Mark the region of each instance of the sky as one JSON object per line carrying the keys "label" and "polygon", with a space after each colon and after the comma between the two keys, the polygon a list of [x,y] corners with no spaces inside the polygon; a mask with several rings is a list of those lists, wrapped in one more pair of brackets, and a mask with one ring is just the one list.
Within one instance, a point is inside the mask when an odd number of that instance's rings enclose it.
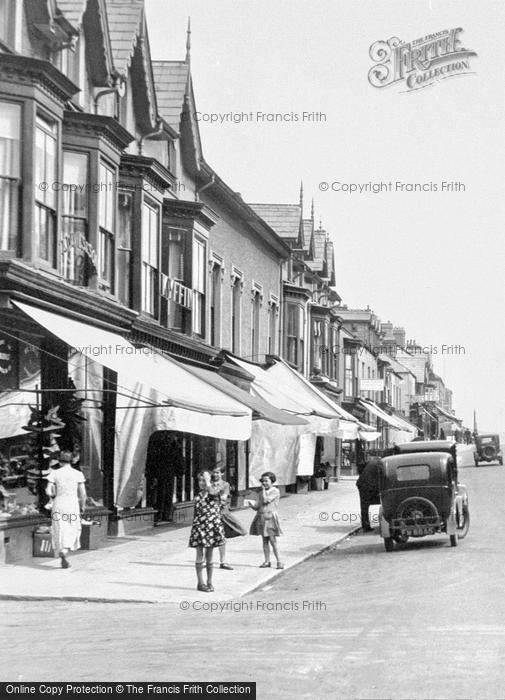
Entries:
{"label": "sky", "polygon": [[[405,328],[407,338],[433,349],[433,367],[453,391],[453,409],[471,427],[475,408],[480,430],[502,430],[505,425],[505,329],[503,272],[505,268],[505,137],[503,28],[505,24],[505,5],[499,0],[315,0],[146,0],[152,59],[182,60],[185,55],[187,17],[191,17],[191,65],[204,157],[222,178],[248,202],[297,203],[302,180],[306,217],[314,197],[316,219],[334,240],[336,260],[336,288],[349,308],[372,308],[380,319]],[[469,58],[470,73],[446,78],[420,90],[407,90],[404,81],[381,88],[372,87],[367,76],[373,65],[369,52],[372,44],[395,36],[405,42],[459,27],[462,46],[478,54]],[[392,191],[351,193],[337,190],[345,184],[392,183]],[[272,123],[257,116],[257,112],[287,115]],[[442,182],[462,183],[453,191],[441,191]],[[426,192],[405,191],[410,184],[425,184]],[[227,119],[226,113],[253,115],[253,119]],[[308,121],[303,112],[325,115]],[[405,184],[398,192],[396,182]]]}

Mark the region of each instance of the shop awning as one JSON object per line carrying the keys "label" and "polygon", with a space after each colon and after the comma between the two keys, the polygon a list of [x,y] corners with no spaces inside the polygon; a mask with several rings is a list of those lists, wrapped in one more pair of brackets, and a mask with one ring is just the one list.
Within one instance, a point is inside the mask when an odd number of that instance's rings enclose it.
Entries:
{"label": "shop awning", "polygon": [[226,394],[252,409],[253,413],[253,417],[282,425],[307,425],[307,420],[301,417],[282,411],[258,396],[254,396],[242,389],[215,372],[202,368],[189,365],[185,365],[186,369]]}
{"label": "shop awning", "polygon": [[434,404],[433,406],[434,408],[440,415],[453,422],[458,421],[463,422],[455,416],[444,409],[438,404]]}
{"label": "shop awning", "polygon": [[137,348],[120,335],[16,301],[15,305],[34,320],[68,345],[92,360],[118,373],[118,393],[122,387],[129,398],[126,407],[132,409],[132,397],[138,405],[163,412],[164,424],[175,430],[231,440],[246,440],[250,437],[252,413],[251,409],[190,372],[181,364],[148,348]]}
{"label": "shop awning", "polygon": [[389,415],[373,402],[374,401],[360,399],[360,404],[366,409],[397,430],[401,431],[414,432],[415,428],[406,422],[396,416]]}
{"label": "shop awning", "polygon": [[319,399],[314,392],[308,392],[298,384],[293,384],[293,381],[281,381],[268,370],[229,354],[229,359],[254,377],[251,387],[251,392],[284,411],[301,416],[307,421],[307,431],[315,435],[337,435],[339,423],[339,417],[335,410]]}

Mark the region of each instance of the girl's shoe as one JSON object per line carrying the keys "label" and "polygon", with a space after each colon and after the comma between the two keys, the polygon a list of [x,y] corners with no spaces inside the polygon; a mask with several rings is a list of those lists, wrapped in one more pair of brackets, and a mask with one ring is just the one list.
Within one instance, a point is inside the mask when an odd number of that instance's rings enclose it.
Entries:
{"label": "girl's shoe", "polygon": [[209,592],[209,587],[205,584],[198,584],[197,586],[197,590],[201,592]]}
{"label": "girl's shoe", "polygon": [[70,563],[68,561],[65,556],[60,554],[61,565],[61,569],[62,568],[66,569],[70,567]]}
{"label": "girl's shoe", "polygon": [[284,569],[284,564],[280,562],[277,562],[277,567],[275,568],[280,569]]}
{"label": "girl's shoe", "polygon": [[214,592],[215,589],[214,588],[212,584],[207,584],[207,592]]}
{"label": "girl's shoe", "polygon": [[269,568],[271,567],[271,563],[269,562],[264,562],[258,567],[261,568]]}

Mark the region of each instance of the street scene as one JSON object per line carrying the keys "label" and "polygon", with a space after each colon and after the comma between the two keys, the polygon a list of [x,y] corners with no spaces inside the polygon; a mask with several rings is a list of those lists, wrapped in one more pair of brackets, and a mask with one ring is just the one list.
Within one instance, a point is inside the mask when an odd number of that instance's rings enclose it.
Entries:
{"label": "street scene", "polygon": [[498,28],[505,26],[505,9],[488,2],[485,20],[471,0],[375,3],[322,0],[317,10],[301,0],[50,0],[0,0],[0,605],[5,643],[0,654],[0,695],[213,697],[456,700],[505,698],[503,604],[499,594],[503,564],[503,446],[505,441],[503,281],[505,201],[504,112],[491,108],[505,65]]}

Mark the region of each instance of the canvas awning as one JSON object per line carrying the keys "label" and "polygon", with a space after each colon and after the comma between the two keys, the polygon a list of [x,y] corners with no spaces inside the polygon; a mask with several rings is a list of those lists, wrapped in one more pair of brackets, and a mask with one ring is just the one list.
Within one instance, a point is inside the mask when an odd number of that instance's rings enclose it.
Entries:
{"label": "canvas awning", "polygon": [[[161,424],[169,429],[232,440],[246,440],[250,437],[252,412],[250,407],[241,403],[187,370],[185,366],[170,358],[160,355],[150,348],[137,348],[118,334],[23,303],[15,301],[15,305],[34,320],[68,345],[92,360],[118,373],[118,407],[131,409],[135,406],[148,406],[159,413],[162,418]],[[124,401],[121,393],[126,394],[128,400]]]}
{"label": "canvas awning", "polygon": [[190,365],[185,365],[186,369],[204,380],[209,384],[217,388],[226,394],[252,409],[254,418],[262,419],[274,423],[282,425],[307,425],[307,420],[301,417],[287,413],[281,410],[259,397],[251,394],[232,383],[216,372]]}
{"label": "canvas awning", "polygon": [[360,403],[364,408],[372,413],[395,429],[401,431],[414,432],[416,429],[405,421],[396,416],[389,415],[373,402],[374,401],[360,399]]}

